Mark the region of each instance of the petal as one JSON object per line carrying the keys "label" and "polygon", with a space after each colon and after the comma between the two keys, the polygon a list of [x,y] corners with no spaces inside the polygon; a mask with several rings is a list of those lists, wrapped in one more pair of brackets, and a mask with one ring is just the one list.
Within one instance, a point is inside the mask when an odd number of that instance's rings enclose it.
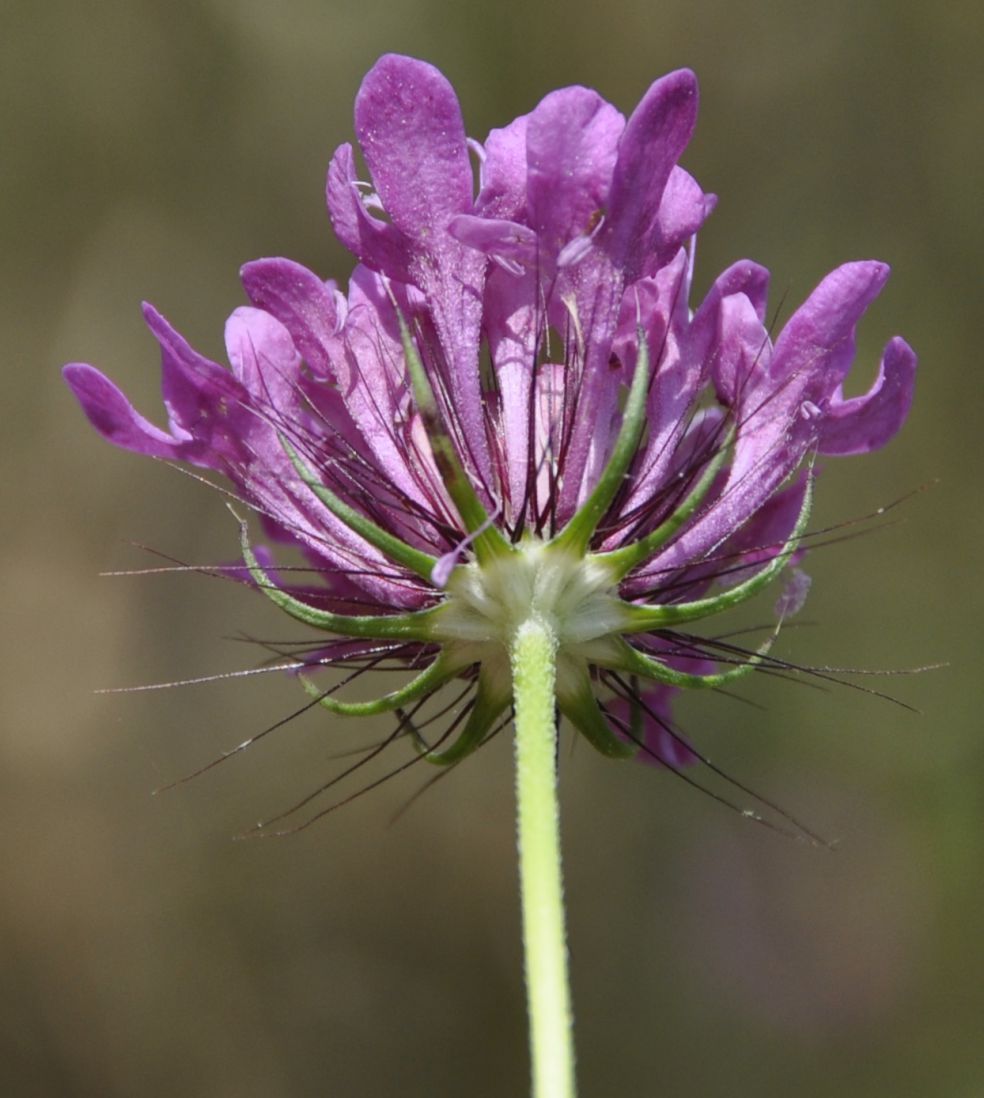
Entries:
{"label": "petal", "polygon": [[161,350],[162,393],[172,428],[184,431],[197,442],[195,460],[217,466],[222,463],[236,463],[244,459],[246,439],[255,425],[255,416],[246,409],[247,391],[227,369],[201,355],[149,304],[144,303],[143,310],[145,321],[159,343]]}
{"label": "petal", "polygon": [[422,255],[415,265],[413,283],[421,289],[428,302],[440,352],[431,364],[433,372],[442,374],[438,387],[448,393],[447,411],[457,422],[463,443],[463,455],[482,484],[489,485],[492,479],[479,361],[484,289],[488,261],[484,255],[453,240],[445,231],[431,252]]}
{"label": "petal", "polygon": [[[643,747],[635,758],[640,762],[656,766],[664,766],[674,770],[700,762],[699,756],[678,732],[672,721],[672,703],[681,688],[662,684],[654,686],[649,685],[639,693],[642,705],[634,707],[628,699],[619,697],[607,704],[606,708],[617,721],[613,722],[616,733],[622,738],[641,740]],[[709,674],[718,669],[712,661],[697,655],[684,654],[668,645],[661,645],[648,651],[650,655],[676,670],[694,674]],[[634,719],[639,725],[631,738],[618,723],[632,725]]]}
{"label": "petal", "polygon": [[431,64],[391,53],[382,57],[365,76],[355,101],[355,128],[372,180],[394,225],[409,237],[419,240],[447,223],[453,214],[470,210],[473,196],[473,182],[463,122],[457,98],[448,80]]}
{"label": "petal", "polygon": [[[658,213],[667,180],[693,129],[696,116],[696,79],[685,69],[656,81],[631,117],[620,139],[609,197],[609,211],[596,247],[574,269],[562,271],[554,297],[565,304],[573,300],[585,362],[577,396],[578,409],[570,440],[559,498],[558,516],[563,522],[586,495],[603,467],[613,437],[618,390],[608,365],[624,287],[640,276],[658,243]],[[551,321],[557,325],[556,309]]]}
{"label": "petal", "polygon": [[162,357],[162,391],[166,407],[173,423],[198,436],[200,428],[204,421],[214,418],[224,402],[238,402],[242,395],[242,390],[226,369],[196,352],[178,332],[150,305],[144,302],[143,309],[144,320],[160,344]]}
{"label": "petal", "polygon": [[328,374],[328,348],[337,334],[339,320],[335,296],[331,289],[315,274],[298,263],[283,258],[271,258],[252,261],[241,268],[241,279],[251,302],[273,315],[286,329],[306,362],[317,374]]}
{"label": "petal", "polygon": [[883,287],[889,275],[888,265],[875,261],[864,261],[845,264],[826,276],[790,319],[776,343],[771,372],[774,379],[790,379],[793,388],[804,390],[804,396],[818,404],[827,399],[844,378],[853,360],[855,350],[854,331],[858,320]]}
{"label": "petal", "polygon": [[336,150],[329,167],[326,189],[327,204],[334,231],[343,245],[367,265],[401,281],[409,281],[408,269],[411,257],[409,241],[395,226],[371,215],[365,208],[355,175],[353,150],[349,144],[343,144]]}
{"label": "petal", "polygon": [[749,299],[760,321],[764,323],[766,318],[767,299],[770,277],[768,269],[750,260],[742,259],[726,269],[715,281],[694,316],[693,323],[695,328],[707,323],[712,326],[716,323],[715,312],[722,300],[731,295],[741,293]]}
{"label": "petal", "polygon": [[[771,353],[771,342],[764,327],[770,274],[767,269],[749,260],[741,260],[728,268],[717,278],[694,315],[689,330],[687,340],[690,355],[704,362],[714,383],[718,398],[723,404],[732,405],[737,398],[737,384],[735,354],[738,345],[762,348],[762,353]],[[728,300],[739,296],[745,304]]]}
{"label": "petal", "polygon": [[777,619],[785,620],[799,613],[806,604],[812,584],[812,579],[809,574],[798,568],[794,567],[786,578],[782,590],[775,603],[774,610]]}
{"label": "petal", "polygon": [[[441,484],[429,446],[418,447],[414,435],[414,415],[396,315],[383,279],[361,266],[354,273],[350,284],[348,317],[331,364],[331,376],[353,421],[386,478],[405,496],[421,505],[425,513],[433,510],[434,486]],[[410,303],[404,298],[399,302],[405,316],[410,316]]]}
{"label": "petal", "polygon": [[683,243],[696,233],[716,206],[717,200],[716,196],[704,193],[693,177],[682,168],[674,167],[670,174],[659,205],[653,243],[653,255],[646,266],[653,262],[660,264],[667,261]]}
{"label": "petal", "polygon": [[[662,685],[640,691],[641,705],[635,706],[627,699],[619,697],[608,703],[605,708],[612,719],[612,728],[620,738],[641,743],[636,760],[653,766],[663,766],[674,770],[697,763],[699,758],[688,746],[683,738],[674,732],[670,723],[673,697],[679,692],[679,688]],[[624,724],[633,729],[631,735],[624,730]]]}
{"label": "petal", "polygon": [[[397,231],[406,239],[404,278],[425,293],[440,349],[433,367],[443,373],[438,388],[448,392],[469,463],[481,482],[491,483],[491,464],[484,420],[479,365],[483,289],[488,261],[485,255],[456,241],[446,230],[454,215],[472,212],[472,173],[460,110],[453,89],[441,73],[429,64],[397,55],[386,55],[367,73],[356,99],[355,126],[372,179],[392,224],[385,236],[386,257],[363,251],[366,262],[389,274],[394,272],[386,263],[394,258],[392,233]],[[329,201],[334,202],[333,174],[351,179],[354,171],[341,155],[338,171],[329,175]],[[342,228],[353,237],[366,221],[352,222],[360,215],[347,208]],[[383,238],[374,228],[373,244]]]}
{"label": "petal", "polygon": [[565,522],[587,496],[604,467],[618,428],[618,403],[622,385],[630,383],[624,363],[611,361],[611,352],[622,300],[624,283],[621,272],[614,266],[606,251],[595,247],[578,266],[560,271],[549,319],[558,331],[573,329],[581,369],[576,381],[568,380],[573,413],[557,506],[557,519]]}
{"label": "petal", "polygon": [[300,377],[300,357],[287,329],[277,319],[261,309],[240,307],[231,314],[225,326],[225,338],[228,357],[234,374],[253,398],[254,404],[260,408],[267,406],[289,422],[298,418],[300,413],[299,383]]}
{"label": "petal", "polygon": [[533,230],[514,221],[488,218],[467,214],[459,214],[449,222],[448,231],[454,239],[495,259],[508,269],[519,269],[533,264],[537,256],[537,235]]}
{"label": "petal", "polygon": [[880,448],[896,434],[905,420],[912,400],[917,360],[915,353],[901,337],[894,337],[887,345],[880,364],[877,378],[867,394],[845,400],[836,393],[832,399],[821,424],[819,449],[822,453],[834,455],[850,455],[864,453]]}
{"label": "petal", "polygon": [[[754,571],[781,553],[793,532],[802,512],[806,492],[809,486],[809,476],[801,472],[789,486],[776,493],[760,507],[742,527],[721,549],[720,554],[723,565],[728,571],[725,581],[728,587],[747,578]],[[797,549],[796,559],[801,559],[805,549]],[[739,561],[743,567],[736,571]]]}
{"label": "petal", "polygon": [[[291,393],[281,392],[279,408],[286,410],[285,400],[296,399],[296,387],[301,384],[307,401],[317,401],[321,422],[315,430],[342,435],[350,444],[353,424],[381,467],[400,490],[420,502],[425,500],[407,465],[404,436],[409,415],[406,384],[402,368],[402,352],[393,308],[380,277],[365,267],[357,268],[352,277],[344,327],[337,332],[338,312],[334,292],[311,271],[286,259],[271,259],[248,263],[242,270],[243,281],[252,299],[276,315],[306,360],[321,377],[333,383],[330,391],[304,383],[289,361],[290,348],[284,346],[281,372],[292,378]],[[337,390],[345,410],[325,404],[325,398]],[[279,339],[279,332],[270,328],[268,338]],[[410,306],[404,301],[404,313],[410,315]]]}
{"label": "petal", "polygon": [[184,457],[185,440],[171,435],[149,422],[136,411],[121,391],[97,369],[85,363],[71,363],[64,367],[63,376],[82,407],[90,422],[105,439],[116,445],[134,452],[158,458],[177,459]]}
{"label": "petal", "polygon": [[688,255],[681,249],[674,262],[662,269],[655,278],[644,278],[634,283],[624,297],[615,352],[624,361],[631,361],[635,354],[637,312],[648,340],[653,373],[648,404],[649,430],[642,459],[636,466],[635,479],[624,506],[626,512],[645,505],[665,487],[667,480],[682,472],[681,461],[686,461],[678,447],[683,436],[693,424],[693,407],[701,392],[705,371],[704,359],[689,354],[686,338],[686,291]]}
{"label": "petal", "polygon": [[[754,379],[767,375],[773,354],[771,341],[754,305],[743,292],[727,295],[720,303],[717,312],[717,332],[713,352],[710,356],[711,375],[718,398],[727,407],[741,406],[738,417],[748,436],[752,420],[758,427],[762,414],[756,419],[747,409],[757,409],[759,394],[766,386],[756,387]],[[770,412],[777,412],[774,399]],[[754,397],[749,391],[754,389]]]}
{"label": "petal", "polygon": [[516,520],[527,491],[531,400],[531,385],[535,370],[541,318],[535,305],[537,280],[536,271],[528,270],[517,277],[502,270],[493,270],[488,278],[484,319],[492,364],[495,371],[498,409],[499,442],[505,459],[507,520]]}
{"label": "petal", "polygon": [[521,116],[504,128],[491,130],[484,147],[485,158],[481,174],[481,188],[475,203],[476,211],[491,218],[517,220],[525,215],[527,200],[527,116]]}
{"label": "petal", "polygon": [[527,196],[530,224],[538,234],[542,260],[550,267],[562,248],[574,237],[590,234],[605,208],[620,136],[625,125],[623,116],[595,92],[582,87],[570,87],[552,93],[543,99],[527,119],[527,153],[528,167]]}
{"label": "petal", "polygon": [[647,255],[660,247],[659,210],[670,174],[691,136],[696,122],[698,96],[696,76],[689,70],[680,70],[655,81],[629,119],[620,142],[612,179],[607,227],[607,246],[616,264],[627,270],[630,279],[640,270]]}
{"label": "petal", "polygon": [[[537,282],[510,287],[501,276],[495,278],[486,299],[486,325],[502,393],[502,420],[511,500],[516,501],[525,493],[528,413],[530,381],[542,317],[538,315],[541,300],[550,299],[560,253],[579,239],[587,242],[604,207],[624,117],[592,90],[573,86],[548,95],[525,120],[493,135],[488,142],[485,183],[480,201],[507,210],[518,220],[525,218],[533,229],[505,221],[500,229],[472,227],[457,219],[453,231],[462,240],[461,228],[507,271],[536,262]],[[590,276],[597,263],[588,263],[564,279],[585,325],[583,332],[585,348],[609,343],[619,289],[607,280]],[[576,453],[568,480],[566,511],[571,511],[594,432],[583,419],[578,423]],[[608,307],[598,310],[590,299],[603,280],[609,288]],[[563,328],[569,324],[565,306],[555,299],[552,308]],[[522,211],[517,210],[520,183],[525,183],[525,203]],[[519,140],[525,133],[525,150],[519,148]]]}

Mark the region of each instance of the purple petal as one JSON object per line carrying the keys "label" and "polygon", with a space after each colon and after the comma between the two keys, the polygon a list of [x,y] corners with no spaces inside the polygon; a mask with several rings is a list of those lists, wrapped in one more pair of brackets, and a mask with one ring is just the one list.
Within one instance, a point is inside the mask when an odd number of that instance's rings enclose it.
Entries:
{"label": "purple petal", "polygon": [[491,131],[484,145],[485,158],[481,173],[481,188],[475,203],[476,211],[491,218],[498,219],[518,220],[525,214],[527,201],[527,116],[521,116],[505,127]]}
{"label": "purple petal", "polygon": [[[581,244],[580,259],[589,252],[592,231],[604,208],[619,137],[625,123],[621,115],[592,90],[573,86],[548,95],[525,120],[491,136],[488,144],[481,202],[486,211],[508,211],[515,219],[526,218],[533,230],[514,223],[493,221],[487,228],[457,218],[452,232],[485,251],[510,273],[535,261],[538,280],[513,287],[495,275],[486,298],[486,327],[502,393],[503,435],[509,470],[510,498],[516,501],[525,490],[530,374],[536,354],[540,301],[550,298],[559,257]],[[610,339],[619,288],[605,278],[611,300],[600,313],[590,304],[586,310],[585,343],[593,347]],[[593,430],[579,422],[577,451],[568,483],[568,496],[576,497],[580,475],[573,466],[584,467]],[[565,280],[592,294],[590,272],[597,264],[588,264]],[[560,324],[566,326],[569,319],[556,299],[551,308],[561,313]],[[525,207],[520,211],[520,185],[525,184]],[[572,299],[580,305],[577,288]],[[518,143],[525,134],[525,150]]]}
{"label": "purple petal", "polygon": [[419,240],[446,224],[453,214],[471,210],[473,182],[463,122],[457,98],[449,82],[436,68],[424,62],[399,55],[384,55],[365,76],[356,99],[355,127],[364,156],[380,198],[394,225],[409,237]]}
{"label": "purple petal", "polygon": [[849,368],[855,353],[854,328],[867,307],[880,292],[889,276],[889,266],[876,260],[844,264],[826,276],[809,297],[790,319],[776,343],[771,372],[772,378],[791,378],[794,388],[803,387],[808,396],[818,404],[827,398],[842,381]]}
{"label": "purple petal", "polygon": [[432,252],[422,254],[415,264],[413,282],[422,291],[429,303],[430,315],[442,354],[431,364],[433,373],[442,375],[438,387],[449,393],[448,411],[458,423],[463,443],[463,455],[480,480],[487,485],[492,481],[483,392],[479,369],[479,353],[487,260],[486,256],[454,241],[445,231]]}
{"label": "purple petal", "polygon": [[[726,580],[730,584],[743,579],[779,554],[791,536],[801,513],[810,477],[802,471],[791,484],[768,499],[741,528],[721,547],[720,554],[724,567],[730,570]],[[798,548],[793,556],[800,560],[806,550]],[[739,562],[748,569],[748,573],[734,570]]]}
{"label": "purple petal", "polygon": [[[616,719],[613,723],[614,731],[624,739],[631,740],[623,729],[624,724],[631,724],[634,716],[639,725],[639,731],[634,738],[644,745],[636,757],[639,762],[657,766],[666,766],[673,770],[698,763],[699,757],[677,730],[672,721],[672,703],[680,688],[661,684],[649,685],[639,693],[642,703],[633,714],[632,702],[625,698],[616,698],[607,705],[608,710]],[[669,650],[664,646],[654,646],[646,651],[672,669],[692,674],[709,674],[716,670],[715,664],[706,658],[682,654]]]}
{"label": "purple petal", "polygon": [[[621,272],[614,266],[606,251],[594,247],[579,265],[560,271],[552,307],[547,314],[557,330],[575,329],[583,356],[581,376],[572,396],[576,404],[557,507],[558,520],[566,521],[590,491],[604,466],[617,433],[620,386],[630,381],[625,363],[612,363],[611,352],[622,300],[624,283]],[[575,323],[567,312],[572,304]]]}
{"label": "purple petal", "polygon": [[312,369],[323,376],[328,373],[328,347],[337,334],[338,312],[334,293],[318,276],[298,263],[283,258],[270,258],[249,262],[240,269],[241,280],[251,301],[277,318],[290,334],[298,350]]}
{"label": "purple petal", "polygon": [[160,344],[162,361],[162,395],[173,425],[177,425],[198,437],[203,437],[204,424],[227,414],[230,403],[236,405],[242,397],[242,390],[226,369],[196,352],[178,332],[151,305],[144,303],[143,308],[144,320]]}
{"label": "purple petal", "polygon": [[366,265],[401,281],[409,281],[408,269],[411,257],[409,241],[395,226],[371,215],[366,209],[356,180],[353,151],[351,145],[343,144],[336,150],[329,167],[326,189],[327,203],[334,231],[343,245]]}
{"label": "purple petal", "polygon": [[171,435],[152,424],[138,413],[119,389],[99,371],[86,363],[70,363],[63,368],[63,376],[81,405],[89,421],[102,436],[113,444],[140,454],[164,459],[178,459],[186,456],[183,450],[186,440]]}
{"label": "purple petal", "polygon": [[[608,247],[615,262],[626,270],[630,279],[640,270],[648,254],[660,248],[659,210],[670,174],[691,136],[696,122],[698,96],[696,76],[689,70],[680,70],[655,81],[629,119],[620,143],[610,190],[607,238]],[[667,220],[673,220],[668,211]]]}
{"label": "purple petal", "polygon": [[[367,228],[368,217],[360,201],[352,207],[351,184],[355,180],[350,151],[339,150],[329,174],[329,204],[341,238],[354,241],[366,263],[419,288],[427,299],[441,354],[432,367],[444,373],[437,387],[449,392],[469,463],[484,483],[492,481],[479,372],[479,347],[482,317],[482,300],[487,262],[485,255],[456,241],[446,230],[454,215],[472,212],[472,173],[460,110],[453,89],[441,73],[429,64],[397,55],[385,55],[366,76],[357,96],[355,116],[356,130],[374,184],[392,225],[387,229]],[[396,231],[407,241],[401,256]],[[393,267],[398,264],[404,268],[398,276]]]}
{"label": "purple petal", "polygon": [[822,422],[819,447],[822,453],[843,456],[865,453],[880,448],[898,432],[908,413],[912,400],[917,360],[915,353],[901,337],[894,337],[887,345],[880,364],[877,378],[867,394],[845,400],[835,392]]}
{"label": "purple petal", "polygon": [[[662,685],[640,691],[641,701],[646,708],[639,707],[634,715],[631,702],[623,698],[616,698],[606,706],[611,716],[613,729],[622,739],[639,742],[642,746],[636,758],[639,762],[658,767],[663,766],[674,770],[696,764],[699,760],[684,738],[674,731],[671,723],[673,698],[679,692],[677,688]],[[633,715],[638,723],[638,730],[631,737],[624,731],[623,724],[632,725]]]}
{"label": "purple petal", "polygon": [[[433,510],[434,491],[440,483],[429,445],[417,437],[419,418],[412,403],[396,316],[385,285],[377,275],[365,268],[357,268],[351,279],[348,316],[331,365],[331,376],[357,428],[380,468],[403,495],[419,503],[425,511]],[[405,297],[398,302],[405,316],[412,315],[409,303]]]}
{"label": "purple petal", "polygon": [[570,87],[551,93],[529,114],[527,122],[527,149],[528,169],[527,192],[530,223],[537,233],[543,262],[552,263],[563,247],[576,236],[589,236],[606,205],[620,136],[625,125],[623,116],[595,92],[581,87]]}
{"label": "purple petal", "polygon": [[[379,277],[364,267],[357,268],[352,277],[344,329],[337,332],[338,313],[334,292],[313,273],[289,260],[273,259],[246,264],[241,273],[250,298],[277,316],[310,366],[336,387],[346,410],[343,418],[338,408],[324,408],[324,394],[305,385],[306,399],[318,400],[324,424],[350,440],[353,424],[379,464],[401,491],[420,502],[426,502],[414,477],[407,467],[403,434],[410,415],[397,324],[388,295]],[[290,393],[281,392],[279,409],[296,396],[299,379],[285,356],[280,371],[294,378]],[[410,307],[404,302],[404,314],[410,316]],[[279,333],[270,328],[269,337],[276,338]],[[284,346],[283,354],[288,357],[291,351]]]}
{"label": "purple petal", "polygon": [[537,255],[537,236],[533,230],[513,221],[487,218],[462,213],[449,222],[448,231],[454,239],[495,259],[508,270],[532,265]]}
{"label": "purple petal", "polygon": [[635,354],[637,311],[650,347],[652,376],[648,406],[649,431],[644,453],[624,509],[630,511],[659,493],[669,479],[677,474],[686,460],[678,446],[691,425],[692,409],[701,392],[706,370],[705,358],[690,354],[687,336],[688,257],[682,249],[674,262],[661,270],[655,278],[641,279],[633,284],[623,301],[619,329],[614,346],[615,352],[623,361],[631,361]]}
{"label": "purple petal", "polygon": [[[760,426],[767,412],[758,405],[764,402],[773,406],[768,410],[779,418],[781,398],[773,394],[762,395],[766,385],[756,387],[755,380],[768,374],[773,354],[771,340],[751,300],[743,293],[736,293],[723,298],[717,312],[718,327],[716,348],[710,360],[711,374],[718,398],[725,406],[741,408],[740,416],[746,419],[746,438],[751,431],[751,423]],[[761,412],[756,418],[754,411]]]}
{"label": "purple petal", "polygon": [[681,245],[694,235],[717,205],[717,196],[704,193],[691,175],[680,167],[674,167],[670,174],[659,205],[652,257],[643,263],[645,267],[667,261]]}
{"label": "purple petal", "polygon": [[724,299],[735,294],[743,294],[751,303],[760,321],[765,323],[770,275],[768,270],[755,262],[745,259],[737,262],[725,270],[714,282],[693,318],[694,337],[702,338],[705,325],[713,331],[718,323],[716,313]]}
{"label": "purple petal", "polygon": [[538,345],[540,316],[535,306],[537,279],[535,270],[529,270],[517,277],[502,270],[492,270],[487,283],[485,323],[490,355],[495,370],[501,443],[505,460],[507,497],[506,515],[509,520],[516,519],[527,490],[531,391]]}
{"label": "purple petal", "polygon": [[287,417],[287,422],[300,416],[299,384],[301,360],[288,331],[276,318],[261,309],[240,306],[228,318],[225,329],[225,338],[228,357],[235,377],[242,383],[260,408],[267,406],[281,417]]}
{"label": "purple petal", "polygon": [[[572,270],[563,271],[554,296],[561,302],[575,302],[577,324],[584,344],[584,362],[577,416],[571,435],[557,517],[564,520],[587,493],[604,465],[614,436],[618,390],[607,367],[624,287],[640,276],[654,248],[658,248],[658,213],[667,180],[694,127],[696,115],[696,79],[685,69],[654,83],[628,122],[620,140],[609,195],[609,211],[597,248]],[[551,322],[558,324],[556,309]]]}

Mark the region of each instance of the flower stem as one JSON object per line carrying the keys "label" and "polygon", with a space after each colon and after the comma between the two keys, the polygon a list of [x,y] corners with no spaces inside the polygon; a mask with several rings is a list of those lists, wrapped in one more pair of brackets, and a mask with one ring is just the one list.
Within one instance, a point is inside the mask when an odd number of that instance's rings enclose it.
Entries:
{"label": "flower stem", "polygon": [[511,656],[515,718],[517,814],[526,975],[534,1098],[575,1098],[574,1055],[561,867],[556,762],[557,733],[555,711],[556,637],[549,623],[534,615],[518,627],[512,642]]}

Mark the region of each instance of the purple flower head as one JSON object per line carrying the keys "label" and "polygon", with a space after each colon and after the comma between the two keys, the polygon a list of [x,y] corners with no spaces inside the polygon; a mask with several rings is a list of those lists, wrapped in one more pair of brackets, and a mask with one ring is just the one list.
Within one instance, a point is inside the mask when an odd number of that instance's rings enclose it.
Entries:
{"label": "purple flower head", "polygon": [[[870,392],[847,399],[842,387],[855,355],[855,327],[888,278],[888,267],[876,261],[850,262],[825,277],[773,338],[766,324],[768,271],[746,260],[725,271],[697,307],[690,305],[693,239],[716,203],[678,163],[694,129],[698,100],[695,76],[684,69],[655,81],[627,120],[589,88],[562,88],[479,144],[467,139],[456,94],[440,72],[420,61],[388,54],[369,71],[356,98],[355,126],[365,170],[348,143],[337,149],[328,170],[327,203],[336,234],[359,261],[346,292],[288,259],[258,259],[241,271],[250,305],[236,309],[225,326],[229,369],[199,354],[149,305],[145,317],[161,351],[166,430],[141,417],[115,385],[88,364],[69,364],[64,375],[99,433],[128,450],[215,470],[261,518],[267,536],[302,549],[320,580],[300,589],[281,582],[241,528],[242,555],[251,582],[293,617],[327,634],[307,659],[304,683],[334,714],[398,711],[401,728],[433,763],[452,763],[480,745],[508,718],[511,701],[510,639],[531,611],[547,619],[557,639],[557,705],[573,726],[607,755],[637,754],[677,767],[694,756],[670,723],[669,699],[680,688],[718,687],[770,663],[769,642],[752,653],[701,642],[688,626],[752,598],[801,554],[816,454],[857,455],[883,446],[902,425],[911,400],[916,358],[902,338],[889,340]],[[410,683],[374,702],[348,703],[314,685],[309,675],[326,665],[385,661],[414,669]],[[440,740],[426,742],[411,714],[436,690],[453,679],[467,694]],[[808,586],[802,578],[777,603],[781,613],[797,608]]]}

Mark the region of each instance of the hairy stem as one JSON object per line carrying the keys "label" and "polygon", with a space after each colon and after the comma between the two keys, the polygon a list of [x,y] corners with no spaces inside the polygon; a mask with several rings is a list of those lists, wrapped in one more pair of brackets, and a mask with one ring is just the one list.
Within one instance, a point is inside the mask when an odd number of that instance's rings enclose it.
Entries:
{"label": "hairy stem", "polygon": [[573,1038],[561,866],[556,763],[556,722],[555,713],[556,637],[549,623],[534,615],[517,628],[511,650],[514,701],[518,837],[533,1087],[534,1098],[575,1098]]}

